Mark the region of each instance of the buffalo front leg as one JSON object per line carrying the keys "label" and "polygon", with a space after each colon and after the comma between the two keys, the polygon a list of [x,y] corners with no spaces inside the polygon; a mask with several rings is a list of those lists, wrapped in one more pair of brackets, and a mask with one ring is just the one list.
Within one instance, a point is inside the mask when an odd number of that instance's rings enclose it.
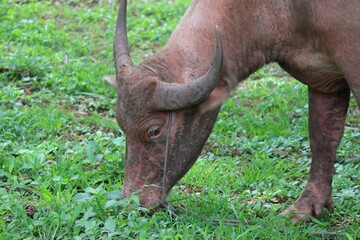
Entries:
{"label": "buffalo front leg", "polygon": [[310,143],[312,154],[312,159],[309,179],[306,187],[301,197],[291,206],[287,210],[282,213],[289,216],[292,222],[307,221],[310,216],[318,217],[321,213],[324,207],[332,212],[334,208],[332,201],[332,178],[334,171],[334,164],[336,156],[336,150],[344,133],[344,124],[348,107],[350,93],[349,89],[344,90],[336,93],[322,93],[309,88],[309,131]]}

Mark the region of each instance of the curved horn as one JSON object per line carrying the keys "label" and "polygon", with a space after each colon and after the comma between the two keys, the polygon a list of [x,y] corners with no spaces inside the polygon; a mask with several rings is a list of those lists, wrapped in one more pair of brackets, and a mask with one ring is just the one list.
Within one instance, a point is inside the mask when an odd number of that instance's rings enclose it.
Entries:
{"label": "curved horn", "polygon": [[210,68],[204,75],[197,79],[191,81],[187,83],[171,83],[161,82],[157,88],[155,92],[155,107],[156,109],[165,111],[170,110],[175,110],[190,107],[195,105],[201,102],[210,95],[210,94],[215,88],[220,76],[222,65],[223,60],[221,40],[219,31],[215,28],[216,38],[216,43],[213,60]]}
{"label": "curved horn", "polygon": [[117,20],[116,25],[116,29],[114,46],[113,51],[114,49],[114,56],[116,72],[120,71],[121,67],[133,66],[132,60],[131,60],[128,41],[127,35],[126,20],[126,14],[127,0],[122,0],[119,8]]}

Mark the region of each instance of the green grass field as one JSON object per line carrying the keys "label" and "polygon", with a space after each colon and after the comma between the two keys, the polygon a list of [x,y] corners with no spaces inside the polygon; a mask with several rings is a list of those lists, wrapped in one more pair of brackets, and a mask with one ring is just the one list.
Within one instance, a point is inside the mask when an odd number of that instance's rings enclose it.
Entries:
{"label": "green grass field", "polygon": [[[169,197],[169,203],[177,210],[175,215],[170,208],[150,217],[143,214],[137,198],[119,200],[124,169],[124,137],[115,120],[116,91],[102,81],[102,76],[114,74],[112,47],[118,3],[114,0],[65,0],[43,1],[21,0],[0,0],[0,239],[217,239],[360,239],[360,111],[352,98],[343,140],[339,148],[333,187],[335,211],[332,215],[325,210],[320,219],[313,219],[313,223],[294,226],[277,215],[298,198],[306,183],[309,170],[310,156],[307,128],[307,88],[291,78],[274,65],[261,69],[244,82],[224,105],[213,132],[196,164],[176,186]],[[149,0],[129,2],[128,25],[132,56],[137,63],[158,50],[164,45],[191,1]]]}

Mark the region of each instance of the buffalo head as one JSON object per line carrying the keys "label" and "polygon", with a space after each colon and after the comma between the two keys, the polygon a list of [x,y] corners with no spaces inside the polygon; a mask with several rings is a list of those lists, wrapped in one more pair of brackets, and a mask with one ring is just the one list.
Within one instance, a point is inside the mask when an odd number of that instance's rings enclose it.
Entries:
{"label": "buffalo head", "polygon": [[175,76],[174,80],[167,79],[167,73],[161,68],[157,68],[155,62],[165,61],[156,56],[146,60],[138,66],[134,66],[130,56],[126,28],[126,1],[122,1],[119,11],[114,48],[114,53],[116,72],[116,80],[118,93],[117,106],[117,120],[126,135],[126,155],[125,174],[122,196],[126,197],[133,193],[139,196],[141,204],[146,207],[162,205],[168,193],[176,183],[190,168],[198,157],[204,144],[210,133],[219,109],[219,105],[208,111],[201,111],[198,106],[206,100],[218,84],[221,72],[223,59],[220,35],[218,31],[214,34],[214,51],[212,63],[203,75],[192,79],[176,79],[176,72],[171,74]]}

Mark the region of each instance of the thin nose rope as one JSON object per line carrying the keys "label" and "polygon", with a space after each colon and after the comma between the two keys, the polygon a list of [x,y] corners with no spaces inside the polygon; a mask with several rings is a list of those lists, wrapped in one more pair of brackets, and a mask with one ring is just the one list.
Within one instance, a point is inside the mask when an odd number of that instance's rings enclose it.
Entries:
{"label": "thin nose rope", "polygon": [[166,195],[165,184],[166,186],[166,176],[167,166],[169,155],[170,136],[171,132],[172,122],[173,116],[173,112],[170,112],[169,115],[169,119],[167,131],[166,144],[164,164],[163,181],[163,187],[162,185],[163,191],[163,197],[167,196]]}

